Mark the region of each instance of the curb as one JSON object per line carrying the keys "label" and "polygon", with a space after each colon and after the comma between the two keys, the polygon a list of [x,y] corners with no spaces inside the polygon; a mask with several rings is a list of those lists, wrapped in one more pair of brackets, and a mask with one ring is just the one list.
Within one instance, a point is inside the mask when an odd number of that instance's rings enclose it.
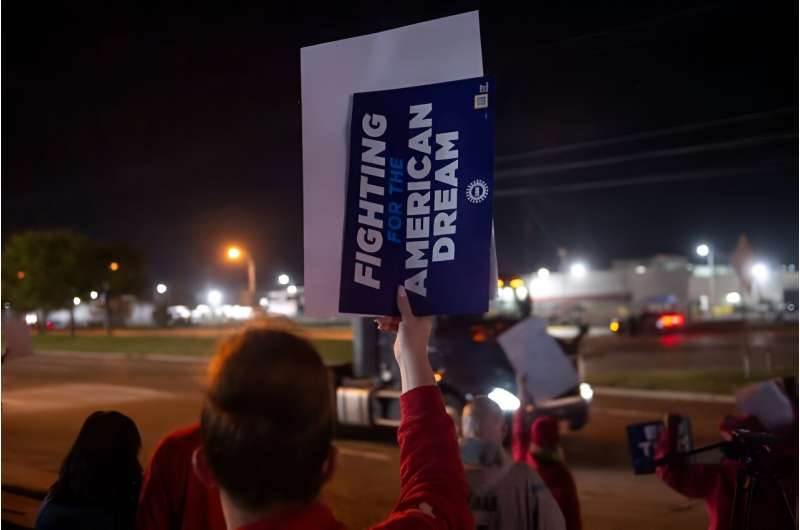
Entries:
{"label": "curb", "polygon": [[206,364],[209,360],[211,356],[175,355],[143,353],[95,352],[63,351],[38,351],[33,355],[65,358],[90,359],[121,359],[140,360],[160,362],[193,363],[199,363]]}
{"label": "curb", "polygon": [[599,396],[626,397],[645,399],[676,401],[684,401],[709,403],[735,404],[735,397],[731,395],[690,392],[659,390],[630,389],[611,387],[593,387],[595,394]]}

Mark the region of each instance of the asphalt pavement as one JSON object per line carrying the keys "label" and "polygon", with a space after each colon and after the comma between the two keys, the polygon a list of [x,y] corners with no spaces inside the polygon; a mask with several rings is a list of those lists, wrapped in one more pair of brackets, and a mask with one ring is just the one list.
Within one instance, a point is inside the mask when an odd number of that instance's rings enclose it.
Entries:
{"label": "asphalt pavement", "polygon": [[[117,409],[136,420],[143,437],[142,461],[147,462],[158,439],[174,428],[192,423],[198,416],[205,377],[204,362],[178,362],[129,359],[119,357],[38,355],[5,364],[2,371],[2,511],[4,521],[31,526],[39,502],[32,498],[41,493],[53,482],[59,465],[87,414],[99,409]],[[597,396],[592,405],[590,422],[583,430],[564,435],[565,458],[574,470],[587,529],[644,528],[703,528],[706,520],[702,503],[686,499],[670,491],[653,476],[634,476],[630,473],[624,435],[626,424],[659,418],[668,410],[692,416],[696,443],[717,441],[716,424],[731,405]],[[336,440],[341,456],[334,480],[324,489],[323,499],[330,504],[335,514],[352,528],[363,528],[380,520],[389,511],[399,491],[399,455],[393,436],[385,431],[365,431]]]}

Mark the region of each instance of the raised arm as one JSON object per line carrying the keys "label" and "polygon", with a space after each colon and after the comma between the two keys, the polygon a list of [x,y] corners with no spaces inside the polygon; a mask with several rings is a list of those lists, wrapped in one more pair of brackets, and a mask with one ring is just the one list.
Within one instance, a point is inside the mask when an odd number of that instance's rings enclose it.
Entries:
{"label": "raised arm", "polygon": [[447,414],[428,359],[427,350],[432,324],[432,317],[414,317],[404,290],[400,287],[397,298],[401,318],[384,317],[378,320],[379,330],[397,332],[394,351],[401,372],[401,425],[398,431],[401,461],[400,466],[401,489],[398,501],[388,519],[374,528],[383,530],[394,529],[424,529],[451,530],[474,527],[468,504],[468,488],[461,463],[453,422]]}
{"label": "raised arm", "polygon": [[514,412],[512,424],[512,455],[514,460],[518,462],[525,462],[530,442],[530,423],[528,420],[528,406],[533,404],[526,386],[527,379],[524,374],[517,375],[517,392],[520,403],[520,407]]}

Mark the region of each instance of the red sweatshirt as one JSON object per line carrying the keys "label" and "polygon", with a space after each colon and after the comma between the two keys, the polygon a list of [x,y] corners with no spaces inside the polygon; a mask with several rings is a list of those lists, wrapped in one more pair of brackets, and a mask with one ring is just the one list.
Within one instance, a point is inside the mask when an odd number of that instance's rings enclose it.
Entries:
{"label": "red sweatshirt", "polygon": [[[719,463],[695,463],[685,460],[677,459],[657,468],[657,473],[666,484],[676,491],[690,498],[700,498],[704,499],[709,517],[709,530],[732,530],[745,527],[744,521],[736,521],[733,527],[730,520],[734,504],[738,472],[745,466],[741,463],[724,457]],[[752,506],[752,527],[762,530],[792,527],[791,523],[786,519],[781,494],[770,481],[763,480],[759,485]],[[783,454],[777,468],[782,471],[778,476],[790,500],[791,506],[796,507],[797,495],[797,475],[793,473],[797,468],[797,459],[790,454]],[[677,443],[677,433],[672,429],[667,428],[662,430],[656,450],[655,458],[661,458],[675,450]],[[737,499],[737,514],[744,514],[744,501],[739,504]]]}
{"label": "red sweatshirt", "polygon": [[218,490],[203,483],[194,471],[192,463],[192,455],[201,445],[199,425],[194,425],[168,434],[159,442],[144,476],[137,517],[137,530],[227,530],[220,503]]}
{"label": "red sweatshirt", "polygon": [[[386,520],[372,528],[379,530],[427,529],[434,530],[471,529],[474,524],[468,504],[468,489],[460,459],[453,422],[446,414],[438,386],[424,386],[408,391],[400,397],[402,420],[398,433],[401,462],[401,485],[400,498]],[[160,443],[147,470],[142,490],[138,524],[138,529],[176,529],[225,530],[217,491],[206,487],[192,471],[191,454],[200,444],[198,426],[169,435]],[[303,509],[280,512],[258,522],[245,526],[240,530],[297,529],[341,530],[345,527],[334,518],[329,509],[320,503],[313,503]]]}
{"label": "red sweatshirt", "polygon": [[513,416],[512,437],[512,451],[514,460],[518,462],[525,462],[537,471],[545,483],[561,509],[564,516],[567,530],[580,530],[582,527],[579,502],[575,485],[572,475],[565,465],[560,461],[533,456],[530,452],[530,423],[524,410],[520,407]]}

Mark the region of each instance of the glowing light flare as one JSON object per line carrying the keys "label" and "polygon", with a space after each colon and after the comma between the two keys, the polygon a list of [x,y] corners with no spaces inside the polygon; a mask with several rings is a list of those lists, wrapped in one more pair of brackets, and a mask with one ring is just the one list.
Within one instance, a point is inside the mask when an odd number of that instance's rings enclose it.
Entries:
{"label": "glowing light flare", "polygon": [[725,299],[727,303],[734,305],[741,303],[742,299],[741,294],[738,292],[733,291],[735,292],[731,292],[727,293]]}
{"label": "glowing light flare", "polygon": [[573,278],[580,279],[585,278],[588,272],[588,268],[584,263],[580,262],[575,262],[570,267],[570,273]]}
{"label": "glowing light flare", "polygon": [[236,246],[232,246],[227,249],[226,254],[228,259],[235,261],[242,257],[242,250]]}
{"label": "glowing light flare", "polygon": [[223,299],[223,295],[221,291],[214,289],[210,289],[207,294],[207,299],[208,303],[212,306],[217,306],[221,304]]}
{"label": "glowing light flare", "polygon": [[756,281],[761,282],[766,281],[769,277],[769,269],[765,263],[760,262],[753,265],[750,270],[751,275]]}

